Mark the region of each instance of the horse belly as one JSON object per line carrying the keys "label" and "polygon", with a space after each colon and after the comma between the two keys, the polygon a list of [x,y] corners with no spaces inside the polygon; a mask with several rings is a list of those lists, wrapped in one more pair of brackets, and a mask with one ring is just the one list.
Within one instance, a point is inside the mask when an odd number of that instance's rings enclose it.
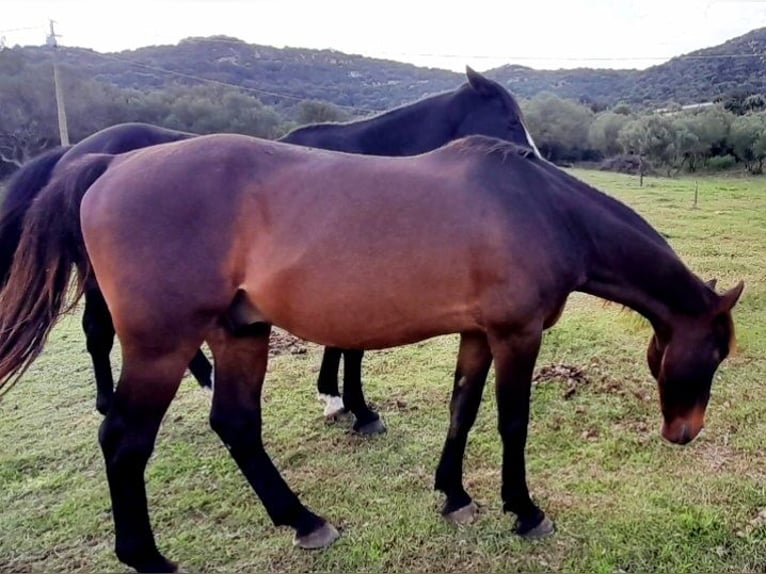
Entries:
{"label": "horse belly", "polygon": [[[396,261],[365,261],[349,256],[347,265],[323,266],[318,252],[311,262],[304,261],[274,273],[262,272],[250,277],[245,289],[251,302],[274,324],[300,337],[320,344],[345,348],[375,349],[402,345],[449,333],[459,332],[476,328],[476,303],[466,279],[445,273],[446,266],[428,266],[406,265]],[[259,269],[268,267],[261,259]]]}

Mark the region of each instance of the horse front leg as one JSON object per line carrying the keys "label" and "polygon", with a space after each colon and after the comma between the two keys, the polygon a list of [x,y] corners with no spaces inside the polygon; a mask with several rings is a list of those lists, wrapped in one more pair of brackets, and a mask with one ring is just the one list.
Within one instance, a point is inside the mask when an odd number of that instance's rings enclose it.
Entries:
{"label": "horse front leg", "polygon": [[207,340],[213,353],[215,368],[215,385],[209,423],[220,438],[262,502],[273,524],[293,527],[295,533],[294,544],[302,548],[319,548],[331,544],[339,535],[336,529],[325,520],[305,507],[284,480],[265,450],[262,439],[261,393],[267,367],[270,327],[265,325],[252,325],[233,332],[224,327],[217,328]]}
{"label": "horse front leg", "polygon": [[343,402],[346,408],[354,414],[356,420],[353,426],[354,431],[364,435],[372,435],[385,433],[386,429],[378,414],[368,406],[362,390],[361,367],[364,352],[360,350],[351,350],[343,349],[344,366]]}
{"label": "horse front leg", "polygon": [[479,509],[463,487],[463,461],[468,435],[475,421],[481,401],[487,375],[492,362],[492,357],[486,337],[483,333],[463,333],[461,337],[450,405],[450,422],[449,429],[435,476],[435,489],[444,493],[446,498],[442,513],[445,518],[454,523],[463,524],[473,521]]}
{"label": "horse front leg", "polygon": [[502,485],[503,511],[515,513],[518,519],[516,532],[524,538],[538,538],[552,534],[554,530],[553,524],[539,507],[531,500],[526,480],[525,459],[525,450],[528,428],[532,377],[542,338],[542,325],[500,334],[491,334],[489,339],[495,365],[496,381],[496,394],[498,413],[498,428],[503,444]]}

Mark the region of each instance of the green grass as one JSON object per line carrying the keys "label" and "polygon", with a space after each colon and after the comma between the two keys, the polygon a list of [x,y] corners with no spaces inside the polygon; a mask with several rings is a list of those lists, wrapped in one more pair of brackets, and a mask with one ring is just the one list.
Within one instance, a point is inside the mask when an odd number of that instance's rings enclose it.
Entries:
{"label": "green grass", "polygon": [[[342,537],[331,548],[316,553],[293,550],[290,530],[273,527],[259,502],[207,423],[210,395],[187,378],[165,420],[147,476],[152,519],[160,549],[190,572],[276,571],[447,572],[765,572],[766,561],[766,493],[766,357],[766,191],[763,180],[727,178],[699,180],[699,208],[691,209],[695,181],[650,179],[639,189],[636,179],[607,173],[574,171],[578,175],[632,205],[662,231],[694,271],[705,277],[719,277],[719,288],[728,288],[744,277],[747,288],[735,313],[740,350],[719,369],[703,435],[686,447],[670,446],[659,437],[660,417],[657,394],[643,357],[650,332],[633,314],[584,295],[574,294],[560,323],[546,335],[538,367],[561,363],[583,369],[584,378],[569,392],[569,382],[549,378],[535,384],[528,451],[528,479],[533,496],[558,525],[556,536],[531,544],[514,538],[511,518],[500,511],[500,442],[495,429],[494,396],[489,387],[467,449],[465,483],[484,509],[475,525],[454,529],[439,517],[441,498],[432,490],[433,476],[448,422],[447,409],[457,338],[445,337],[399,349],[369,353],[364,368],[368,398],[380,408],[390,432],[370,440],[349,433],[349,420],[326,425],[313,394],[321,351],[313,345],[305,355],[283,355],[271,361],[265,399],[264,437],[271,456],[303,501],[342,528]],[[100,418],[95,411],[93,378],[77,315],[61,322],[42,356],[0,406],[0,572],[84,572],[125,570],[112,555],[113,529],[108,492],[96,435]]]}

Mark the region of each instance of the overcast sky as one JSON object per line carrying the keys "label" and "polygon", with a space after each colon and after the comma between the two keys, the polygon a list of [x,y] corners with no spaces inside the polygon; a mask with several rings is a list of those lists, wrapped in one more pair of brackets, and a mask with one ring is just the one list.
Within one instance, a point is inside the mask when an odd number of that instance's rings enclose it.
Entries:
{"label": "overcast sky", "polygon": [[262,45],[326,48],[459,71],[467,64],[482,71],[508,62],[544,69],[583,66],[598,67],[643,68],[687,52],[717,44],[756,28],[766,27],[766,1],[721,0],[446,0],[434,1],[412,0],[193,0],[100,0],[84,1],[3,0],[0,15],[0,36],[4,36],[6,45],[43,44],[49,17],[55,20],[60,45],[85,47],[107,52],[159,44],[173,44],[186,37],[224,34]]}

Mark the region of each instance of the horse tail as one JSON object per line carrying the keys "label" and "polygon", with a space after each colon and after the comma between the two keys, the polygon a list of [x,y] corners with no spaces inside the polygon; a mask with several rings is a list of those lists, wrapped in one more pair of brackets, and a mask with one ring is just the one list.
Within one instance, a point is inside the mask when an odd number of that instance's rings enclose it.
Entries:
{"label": "horse tail", "polygon": [[7,183],[3,199],[0,205],[0,287],[5,284],[21,234],[23,220],[28,210],[37,196],[49,181],[52,173],[62,156],[69,150],[72,146],[59,146],[43,153],[23,165],[20,169],[16,171]]}
{"label": "horse tail", "polygon": [[[91,273],[90,261],[84,246],[80,218],[80,206],[87,189],[104,173],[115,156],[104,154],[90,154],[68,165],[42,190],[29,208],[23,222],[20,240],[7,279],[0,292],[0,389],[5,393],[21,376],[41,352],[52,328],[60,316],[73,308],[84,292],[85,284]],[[70,294],[70,282],[73,265],[78,270],[74,290]],[[12,376],[14,381],[4,389]],[[65,306],[69,294],[71,303]]]}

